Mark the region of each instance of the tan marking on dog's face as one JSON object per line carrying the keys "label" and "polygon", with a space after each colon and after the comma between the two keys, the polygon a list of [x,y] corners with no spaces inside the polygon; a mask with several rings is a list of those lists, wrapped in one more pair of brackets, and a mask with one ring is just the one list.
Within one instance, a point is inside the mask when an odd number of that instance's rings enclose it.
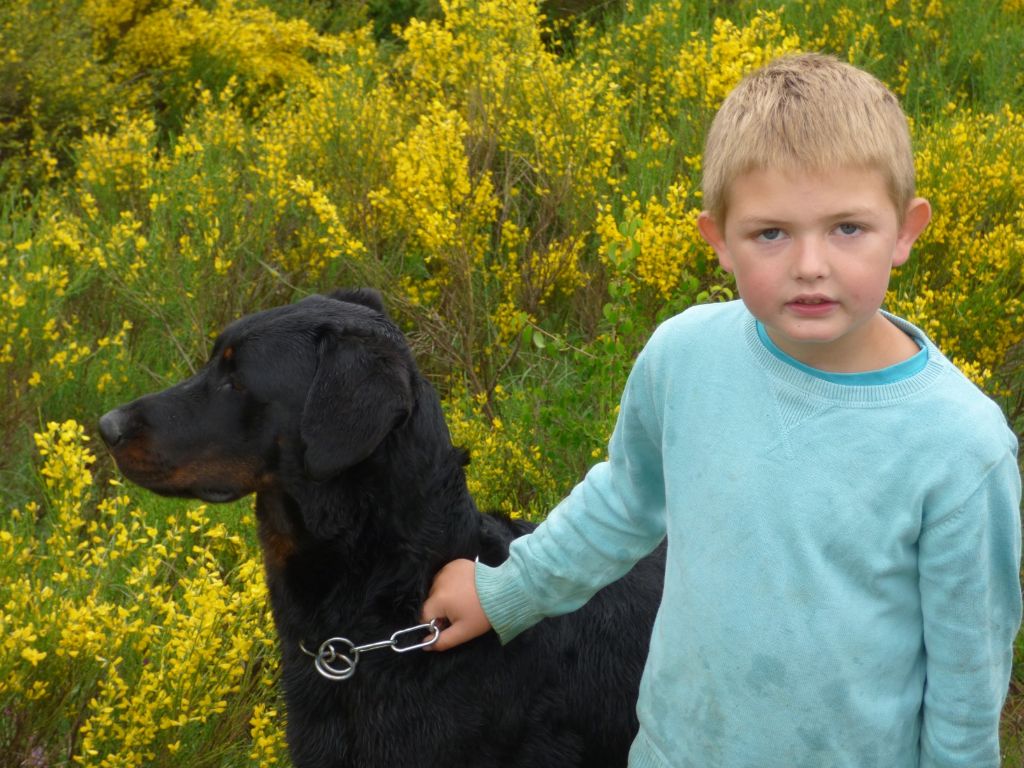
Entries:
{"label": "tan marking on dog's face", "polygon": [[199,456],[196,460],[175,467],[168,477],[166,482],[172,487],[186,489],[208,488],[229,491],[234,495],[245,495],[258,489],[260,478],[255,460],[206,457]]}

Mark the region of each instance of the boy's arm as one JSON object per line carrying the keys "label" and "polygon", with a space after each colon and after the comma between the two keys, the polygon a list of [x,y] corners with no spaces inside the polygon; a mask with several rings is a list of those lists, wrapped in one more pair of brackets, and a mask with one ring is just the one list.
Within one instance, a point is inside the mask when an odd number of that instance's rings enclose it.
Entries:
{"label": "boy's arm", "polygon": [[999,766],[998,726],[1010,674],[1013,642],[1021,620],[1021,594],[1019,576],[1021,549],[1020,510],[1020,476],[1013,450],[990,471],[964,506],[923,529],[919,541],[919,571],[926,657],[926,674],[921,741],[921,766],[978,768]]}
{"label": "boy's arm", "polygon": [[489,621],[504,644],[544,617],[564,614],[581,607],[596,591],[623,576],[639,559],[652,551],[665,536],[665,484],[663,471],[660,389],[651,373],[652,357],[657,358],[657,332],[636,362],[623,393],[618,419],[609,444],[607,460],[593,467],[585,477],[534,532],[512,542],[509,559],[495,569],[479,563],[476,569],[476,588]]}
{"label": "boy's arm", "polygon": [[477,563],[474,571],[475,581],[470,591],[467,564],[447,567],[440,572],[423,611],[424,618],[446,618],[452,625],[442,633],[438,648],[442,650],[481,634],[492,625],[504,643],[544,617],[570,612],[585,603],[597,590],[625,574],[635,562],[655,548],[664,536],[664,483],[660,445],[659,410],[653,402],[644,351],[636,362],[624,391],[618,419],[609,446],[609,460],[596,465],[535,531],[512,542],[509,559],[496,569]]}

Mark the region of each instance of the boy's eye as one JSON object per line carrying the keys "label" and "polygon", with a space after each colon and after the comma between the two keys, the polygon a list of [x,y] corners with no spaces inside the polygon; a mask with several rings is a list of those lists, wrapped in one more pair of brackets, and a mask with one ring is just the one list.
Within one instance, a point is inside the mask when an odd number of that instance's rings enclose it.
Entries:
{"label": "boy's eye", "polygon": [[849,236],[857,234],[861,231],[861,227],[858,225],[850,223],[843,223],[838,226],[837,229],[842,235]]}
{"label": "boy's eye", "polygon": [[781,239],[783,233],[781,229],[777,228],[771,228],[762,230],[757,234],[757,239],[767,242],[773,242]]}

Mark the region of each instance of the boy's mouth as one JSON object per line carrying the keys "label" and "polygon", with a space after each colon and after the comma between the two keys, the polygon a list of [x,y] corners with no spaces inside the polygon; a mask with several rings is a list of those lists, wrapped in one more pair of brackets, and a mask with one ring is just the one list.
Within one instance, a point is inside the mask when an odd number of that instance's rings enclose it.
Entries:
{"label": "boy's mouth", "polygon": [[793,311],[799,314],[806,315],[811,315],[822,314],[831,311],[838,303],[827,296],[817,295],[810,295],[808,296],[798,296],[787,303],[787,306]]}

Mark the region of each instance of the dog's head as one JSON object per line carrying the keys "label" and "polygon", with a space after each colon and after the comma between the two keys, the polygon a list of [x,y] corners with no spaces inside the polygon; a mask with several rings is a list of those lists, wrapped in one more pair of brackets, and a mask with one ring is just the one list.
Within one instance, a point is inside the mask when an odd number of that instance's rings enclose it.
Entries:
{"label": "dog's head", "polygon": [[164,391],[145,396],[105,414],[100,421],[100,433],[127,478],[160,494],[194,497],[217,503],[273,487],[284,462],[301,462],[302,467],[288,467],[315,481],[327,480],[367,459],[395,427],[407,418],[413,406],[415,367],[401,332],[386,315],[379,294],[368,289],[308,297],[298,303],[245,316],[228,326],[217,339],[208,362],[194,376]]}

